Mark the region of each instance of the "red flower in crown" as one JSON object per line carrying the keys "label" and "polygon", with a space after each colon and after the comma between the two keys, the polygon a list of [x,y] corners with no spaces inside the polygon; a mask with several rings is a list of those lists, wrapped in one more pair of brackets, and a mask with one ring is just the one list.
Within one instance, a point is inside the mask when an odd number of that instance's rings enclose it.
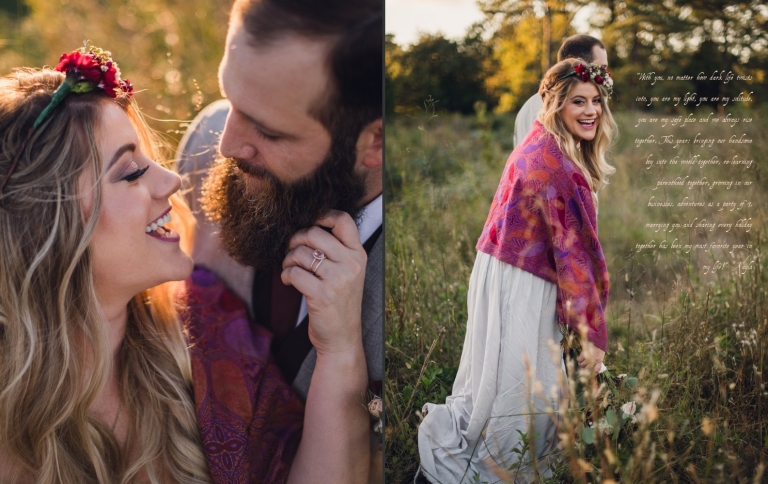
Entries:
{"label": "red flower in crown", "polygon": [[71,53],[62,55],[59,63],[56,67],[57,71],[66,73],[70,71],[76,72],[83,78],[95,83],[99,82],[101,75],[100,67],[97,61],[90,54],[84,54],[79,51],[74,51]]}
{"label": "red flower in crown", "polygon": [[606,67],[593,64],[579,62],[574,64],[572,70],[559,79],[563,79],[574,76],[585,82],[593,80],[595,84],[603,86],[606,90],[609,97],[612,93],[613,89],[613,81],[610,76],[610,72]]}
{"label": "red flower in crown", "polygon": [[116,97],[115,89],[119,89],[119,85],[117,81],[117,72],[115,66],[107,67],[107,70],[103,72],[102,83],[99,84],[99,86],[104,88],[107,93],[112,97]]}
{"label": "red flower in crown", "polygon": [[134,93],[134,88],[132,84],[129,79],[125,79],[120,81],[120,87],[122,91],[126,93],[130,96]]}
{"label": "red flower in crown", "polygon": [[113,98],[117,97],[117,89],[131,96],[133,92],[133,87],[129,81],[122,81],[116,64],[112,61],[109,53],[93,47],[88,53],[84,48],[61,56],[59,64],[55,67],[57,71],[65,73],[72,84],[84,81],[88,81],[105,91],[107,95]]}
{"label": "red flower in crown", "polygon": [[588,81],[589,79],[589,73],[587,67],[582,64],[577,64],[574,66],[574,70],[579,77],[580,77],[582,81]]}

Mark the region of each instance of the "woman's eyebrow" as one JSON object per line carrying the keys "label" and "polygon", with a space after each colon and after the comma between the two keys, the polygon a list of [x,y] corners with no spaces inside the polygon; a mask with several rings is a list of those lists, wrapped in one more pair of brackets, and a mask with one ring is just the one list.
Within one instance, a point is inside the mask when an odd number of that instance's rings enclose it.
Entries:
{"label": "woman's eyebrow", "polygon": [[113,156],[106,169],[109,170],[125,152],[136,152],[136,145],[133,143],[128,143],[118,148],[118,149]]}

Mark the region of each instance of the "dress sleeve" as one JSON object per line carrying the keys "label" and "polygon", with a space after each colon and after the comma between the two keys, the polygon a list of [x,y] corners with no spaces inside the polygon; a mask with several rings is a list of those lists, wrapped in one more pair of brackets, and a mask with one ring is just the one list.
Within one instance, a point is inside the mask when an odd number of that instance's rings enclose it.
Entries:
{"label": "dress sleeve", "polygon": [[285,482],[301,438],[304,412],[303,404],[284,380],[270,353],[272,335],[265,329],[249,323],[243,302],[212,273],[199,266],[185,284],[183,317],[189,338],[192,366],[194,395],[201,438],[214,483]]}
{"label": "dress sleeve", "polygon": [[597,220],[593,197],[586,180],[581,173],[560,171],[543,187],[540,193],[545,199],[547,216],[552,238],[551,258],[556,271],[558,294],[558,322],[566,324],[578,334],[581,328],[585,326],[587,339],[605,352],[607,344],[607,329],[604,312],[607,302],[609,287],[609,277],[605,260],[597,235]]}

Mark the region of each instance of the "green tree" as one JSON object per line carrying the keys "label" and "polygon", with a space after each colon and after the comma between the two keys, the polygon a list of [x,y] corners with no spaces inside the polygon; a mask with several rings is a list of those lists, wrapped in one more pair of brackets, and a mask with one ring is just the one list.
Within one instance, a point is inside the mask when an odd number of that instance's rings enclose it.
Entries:
{"label": "green tree", "polygon": [[393,33],[385,35],[385,114],[391,114],[395,112],[395,100],[398,99],[401,92],[400,86],[402,82],[402,65],[400,61],[403,55],[403,49],[395,42]]}
{"label": "green tree", "polygon": [[486,81],[487,89],[500,99],[496,109],[500,112],[518,110],[527,99],[538,90],[538,84],[544,74],[556,61],[557,53],[563,38],[575,33],[571,24],[575,15],[585,4],[584,0],[573,1],[541,0],[481,0],[477,3],[486,15],[489,24],[494,26],[494,32],[491,38],[492,50],[498,69],[489,75]]}
{"label": "green tree", "polygon": [[768,13],[763,2],[752,0],[737,3],[721,0],[599,0],[597,9],[589,20],[592,26],[601,31],[603,41],[608,49],[611,68],[617,87],[617,101],[624,107],[639,108],[632,98],[620,96],[622,91],[635,92],[642,90],[644,94],[655,96],[671,95],[671,90],[696,92],[706,97],[738,94],[735,84],[714,86],[711,82],[693,80],[689,82],[661,83],[651,87],[638,81],[637,73],[654,71],[668,75],[695,75],[701,72],[711,75],[715,69],[753,76],[752,86],[755,93],[768,94],[765,84],[768,55]]}
{"label": "green tree", "polygon": [[485,90],[483,67],[484,61],[482,57],[486,51],[475,44],[465,47],[463,42],[459,43],[445,38],[440,35],[422,35],[416,43],[407,49],[401,49],[392,42],[387,44],[387,82],[393,83],[389,90],[395,97],[394,112],[410,113],[423,109],[424,101],[430,97],[436,101],[435,109],[468,114],[473,112],[475,102],[482,101],[491,104],[492,99]]}

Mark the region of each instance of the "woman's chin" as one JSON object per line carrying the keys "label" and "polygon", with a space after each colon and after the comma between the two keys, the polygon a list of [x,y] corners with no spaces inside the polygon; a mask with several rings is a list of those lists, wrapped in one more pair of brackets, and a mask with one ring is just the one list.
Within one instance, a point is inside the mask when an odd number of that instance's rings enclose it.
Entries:
{"label": "woman's chin", "polygon": [[180,256],[174,258],[173,262],[168,261],[168,265],[162,273],[162,281],[159,281],[156,285],[162,284],[166,282],[179,281],[185,280],[192,274],[194,267],[194,262],[190,256],[182,252]]}
{"label": "woman's chin", "polygon": [[571,134],[577,144],[581,141],[587,141],[587,142],[591,141],[595,138],[595,134],[597,134],[593,131],[585,131],[587,132],[571,133]]}
{"label": "woman's chin", "polygon": [[184,280],[188,278],[192,274],[194,267],[194,262],[191,256],[190,256],[185,253],[182,259],[184,262],[179,264],[179,271],[180,277],[173,280]]}

